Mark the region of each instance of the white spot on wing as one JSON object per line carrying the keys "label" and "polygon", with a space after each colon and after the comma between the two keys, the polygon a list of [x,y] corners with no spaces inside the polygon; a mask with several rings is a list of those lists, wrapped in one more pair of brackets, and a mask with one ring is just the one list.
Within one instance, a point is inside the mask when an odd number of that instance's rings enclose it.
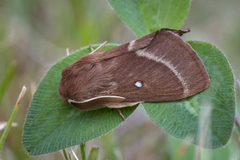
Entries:
{"label": "white spot on wing", "polygon": [[131,51],[132,50],[136,40],[132,40],[134,41],[129,42],[128,49],[128,51]]}
{"label": "white spot on wing", "polygon": [[142,82],[141,81],[137,81],[135,84],[136,87],[141,88],[142,86]]}
{"label": "white spot on wing", "polygon": [[154,60],[154,61],[162,63],[170,69],[178,78],[181,82],[184,88],[184,95],[187,96],[189,95],[189,91],[187,85],[187,84],[184,80],[184,78],[180,75],[176,69],[177,68],[173,66],[170,62],[171,61],[167,61],[165,60],[161,57],[156,56],[153,54],[148,53],[146,50],[147,49],[144,49],[136,51],[136,53],[138,56],[145,57],[149,59]]}

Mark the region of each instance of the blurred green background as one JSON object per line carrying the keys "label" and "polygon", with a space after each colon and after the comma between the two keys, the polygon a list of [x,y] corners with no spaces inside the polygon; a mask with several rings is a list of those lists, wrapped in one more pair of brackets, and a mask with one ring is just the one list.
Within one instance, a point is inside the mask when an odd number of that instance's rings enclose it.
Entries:
{"label": "blurred green background", "polygon": [[[16,69],[13,76],[10,81],[0,105],[0,121],[7,121],[12,111],[22,86],[25,85],[28,89],[15,119],[19,126],[11,128],[2,152],[2,160],[20,160],[63,159],[59,152],[36,157],[32,157],[28,156],[21,143],[22,129],[24,121],[31,98],[43,76],[51,66],[66,55],[66,47],[72,52],[82,47],[91,44],[101,43],[105,41],[121,44],[125,43],[137,37],[124,25],[111,8],[107,0],[29,0],[0,0],[0,85],[5,75],[10,62],[16,64]],[[101,137],[87,143],[87,154],[92,146],[100,146],[100,154],[99,159],[125,159],[132,160],[139,159],[143,160],[166,159],[180,159],[182,155],[184,159],[189,159],[195,152],[194,146],[188,147],[189,145],[167,134],[150,120],[140,108],[131,117],[113,131]],[[233,69],[236,79],[240,79],[240,69],[239,65],[240,55],[240,0],[193,0],[191,6],[190,11],[182,29],[191,28],[191,32],[182,37],[186,40],[200,40],[209,42],[215,45],[225,53]],[[238,131],[234,130],[231,143],[218,153],[221,158],[229,154],[238,159],[240,154],[236,151],[240,149]],[[213,153],[207,153],[209,159],[216,158]],[[239,92],[239,86],[235,89]]]}

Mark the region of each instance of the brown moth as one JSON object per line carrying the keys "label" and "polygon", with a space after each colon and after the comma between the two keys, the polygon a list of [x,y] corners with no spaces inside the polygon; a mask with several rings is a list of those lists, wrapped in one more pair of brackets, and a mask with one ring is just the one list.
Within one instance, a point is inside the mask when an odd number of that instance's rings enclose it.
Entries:
{"label": "brown moth", "polygon": [[114,108],[120,108],[134,105],[141,102],[147,102],[170,101],[182,99],[196,94],[208,88],[210,84],[209,76],[200,58],[190,45],[184,41],[180,36],[185,33],[190,31],[190,29],[184,30],[178,30],[163,28],[143,37],[117,47],[101,52],[106,42],[89,54],[82,57],[62,71],[62,78],[58,88],[59,94],[64,103],[70,104],[81,110],[94,110],[105,107]]}

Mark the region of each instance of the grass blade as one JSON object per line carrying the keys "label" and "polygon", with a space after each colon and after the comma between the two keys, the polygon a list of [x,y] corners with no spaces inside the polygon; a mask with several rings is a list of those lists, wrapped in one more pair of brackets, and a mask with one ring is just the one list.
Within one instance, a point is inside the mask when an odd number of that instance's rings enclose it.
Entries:
{"label": "grass blade", "polygon": [[3,79],[1,84],[0,85],[0,104],[1,104],[3,97],[4,94],[14,74],[15,68],[16,70],[16,65],[15,61],[12,61],[9,65],[7,69],[6,73]]}
{"label": "grass blade", "polygon": [[0,140],[0,151],[2,147],[5,140],[10,129],[12,123],[18,110],[20,104],[25,93],[27,88],[24,86],[23,85],[22,91],[21,91],[17,101],[14,108],[9,120],[5,129]]}

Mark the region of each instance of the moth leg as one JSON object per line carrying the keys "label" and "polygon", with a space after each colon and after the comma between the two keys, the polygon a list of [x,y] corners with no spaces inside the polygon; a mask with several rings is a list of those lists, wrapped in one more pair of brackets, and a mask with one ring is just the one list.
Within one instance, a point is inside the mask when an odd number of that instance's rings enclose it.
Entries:
{"label": "moth leg", "polygon": [[125,121],[125,117],[124,116],[119,108],[117,108],[118,111],[123,120]]}
{"label": "moth leg", "polygon": [[91,44],[89,44],[89,48],[91,49],[91,53],[92,52],[95,50],[93,49]]}

